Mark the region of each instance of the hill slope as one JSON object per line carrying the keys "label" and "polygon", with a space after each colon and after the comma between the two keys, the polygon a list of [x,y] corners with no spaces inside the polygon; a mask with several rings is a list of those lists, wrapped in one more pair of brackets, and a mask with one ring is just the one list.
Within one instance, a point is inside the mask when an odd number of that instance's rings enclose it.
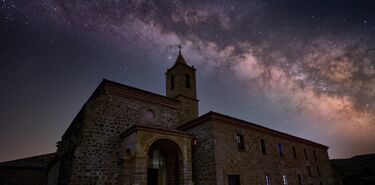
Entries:
{"label": "hill slope", "polygon": [[344,185],[375,185],[375,154],[370,154],[366,155],[363,155],[357,156],[347,159],[335,159],[331,160],[331,163],[336,172],[341,176]]}

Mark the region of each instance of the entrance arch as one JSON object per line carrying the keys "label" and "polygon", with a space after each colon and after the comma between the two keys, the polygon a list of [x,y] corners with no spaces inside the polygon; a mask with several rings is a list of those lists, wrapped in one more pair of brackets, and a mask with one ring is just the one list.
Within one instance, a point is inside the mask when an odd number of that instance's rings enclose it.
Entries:
{"label": "entrance arch", "polygon": [[182,166],[183,156],[181,149],[177,143],[169,139],[158,139],[152,143],[148,149],[147,156],[148,156],[147,165],[147,185],[179,185],[183,176],[183,170]]}
{"label": "entrance arch", "polygon": [[152,126],[140,125],[134,125],[123,133],[120,135],[123,140],[122,147],[123,148],[122,159],[123,163],[121,171],[124,175],[122,179],[122,184],[127,185],[192,185],[191,145],[192,136],[190,134],[179,131]]}

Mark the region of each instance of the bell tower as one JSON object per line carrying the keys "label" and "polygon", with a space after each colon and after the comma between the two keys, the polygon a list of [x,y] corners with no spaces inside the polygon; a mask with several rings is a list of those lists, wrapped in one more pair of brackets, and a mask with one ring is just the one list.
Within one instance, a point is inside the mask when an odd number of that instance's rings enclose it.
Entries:
{"label": "bell tower", "polygon": [[196,69],[192,66],[189,66],[184,59],[181,53],[181,46],[179,46],[179,53],[175,63],[170,69],[167,69],[166,76],[166,96],[170,98],[178,100],[181,102],[180,119],[181,124],[185,123],[198,117],[198,101],[196,95],[196,78],[195,73]]}

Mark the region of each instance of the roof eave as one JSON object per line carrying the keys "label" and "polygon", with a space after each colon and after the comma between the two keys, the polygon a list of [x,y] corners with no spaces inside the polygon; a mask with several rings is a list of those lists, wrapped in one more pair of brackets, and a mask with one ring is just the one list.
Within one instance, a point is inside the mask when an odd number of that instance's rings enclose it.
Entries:
{"label": "roof eave", "polygon": [[275,130],[266,127],[253,123],[243,120],[232,117],[222,114],[211,111],[207,113],[185,124],[178,127],[178,129],[185,131],[195,127],[208,121],[209,120],[221,120],[227,123],[234,124],[239,126],[243,126],[243,127],[255,129],[259,131],[264,132],[275,135],[281,137],[293,140],[299,142],[315,146],[326,149],[326,150],[330,147],[312,141],[295,136]]}

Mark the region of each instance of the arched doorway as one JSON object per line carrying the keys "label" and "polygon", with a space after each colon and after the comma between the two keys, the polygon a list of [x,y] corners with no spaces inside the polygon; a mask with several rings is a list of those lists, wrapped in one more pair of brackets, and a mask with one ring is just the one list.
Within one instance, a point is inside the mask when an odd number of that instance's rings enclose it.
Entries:
{"label": "arched doorway", "polygon": [[174,141],[167,139],[159,139],[152,144],[149,148],[148,152],[147,171],[147,185],[176,185],[180,184],[180,176],[182,173],[181,163],[182,161],[182,153],[178,145]]}

